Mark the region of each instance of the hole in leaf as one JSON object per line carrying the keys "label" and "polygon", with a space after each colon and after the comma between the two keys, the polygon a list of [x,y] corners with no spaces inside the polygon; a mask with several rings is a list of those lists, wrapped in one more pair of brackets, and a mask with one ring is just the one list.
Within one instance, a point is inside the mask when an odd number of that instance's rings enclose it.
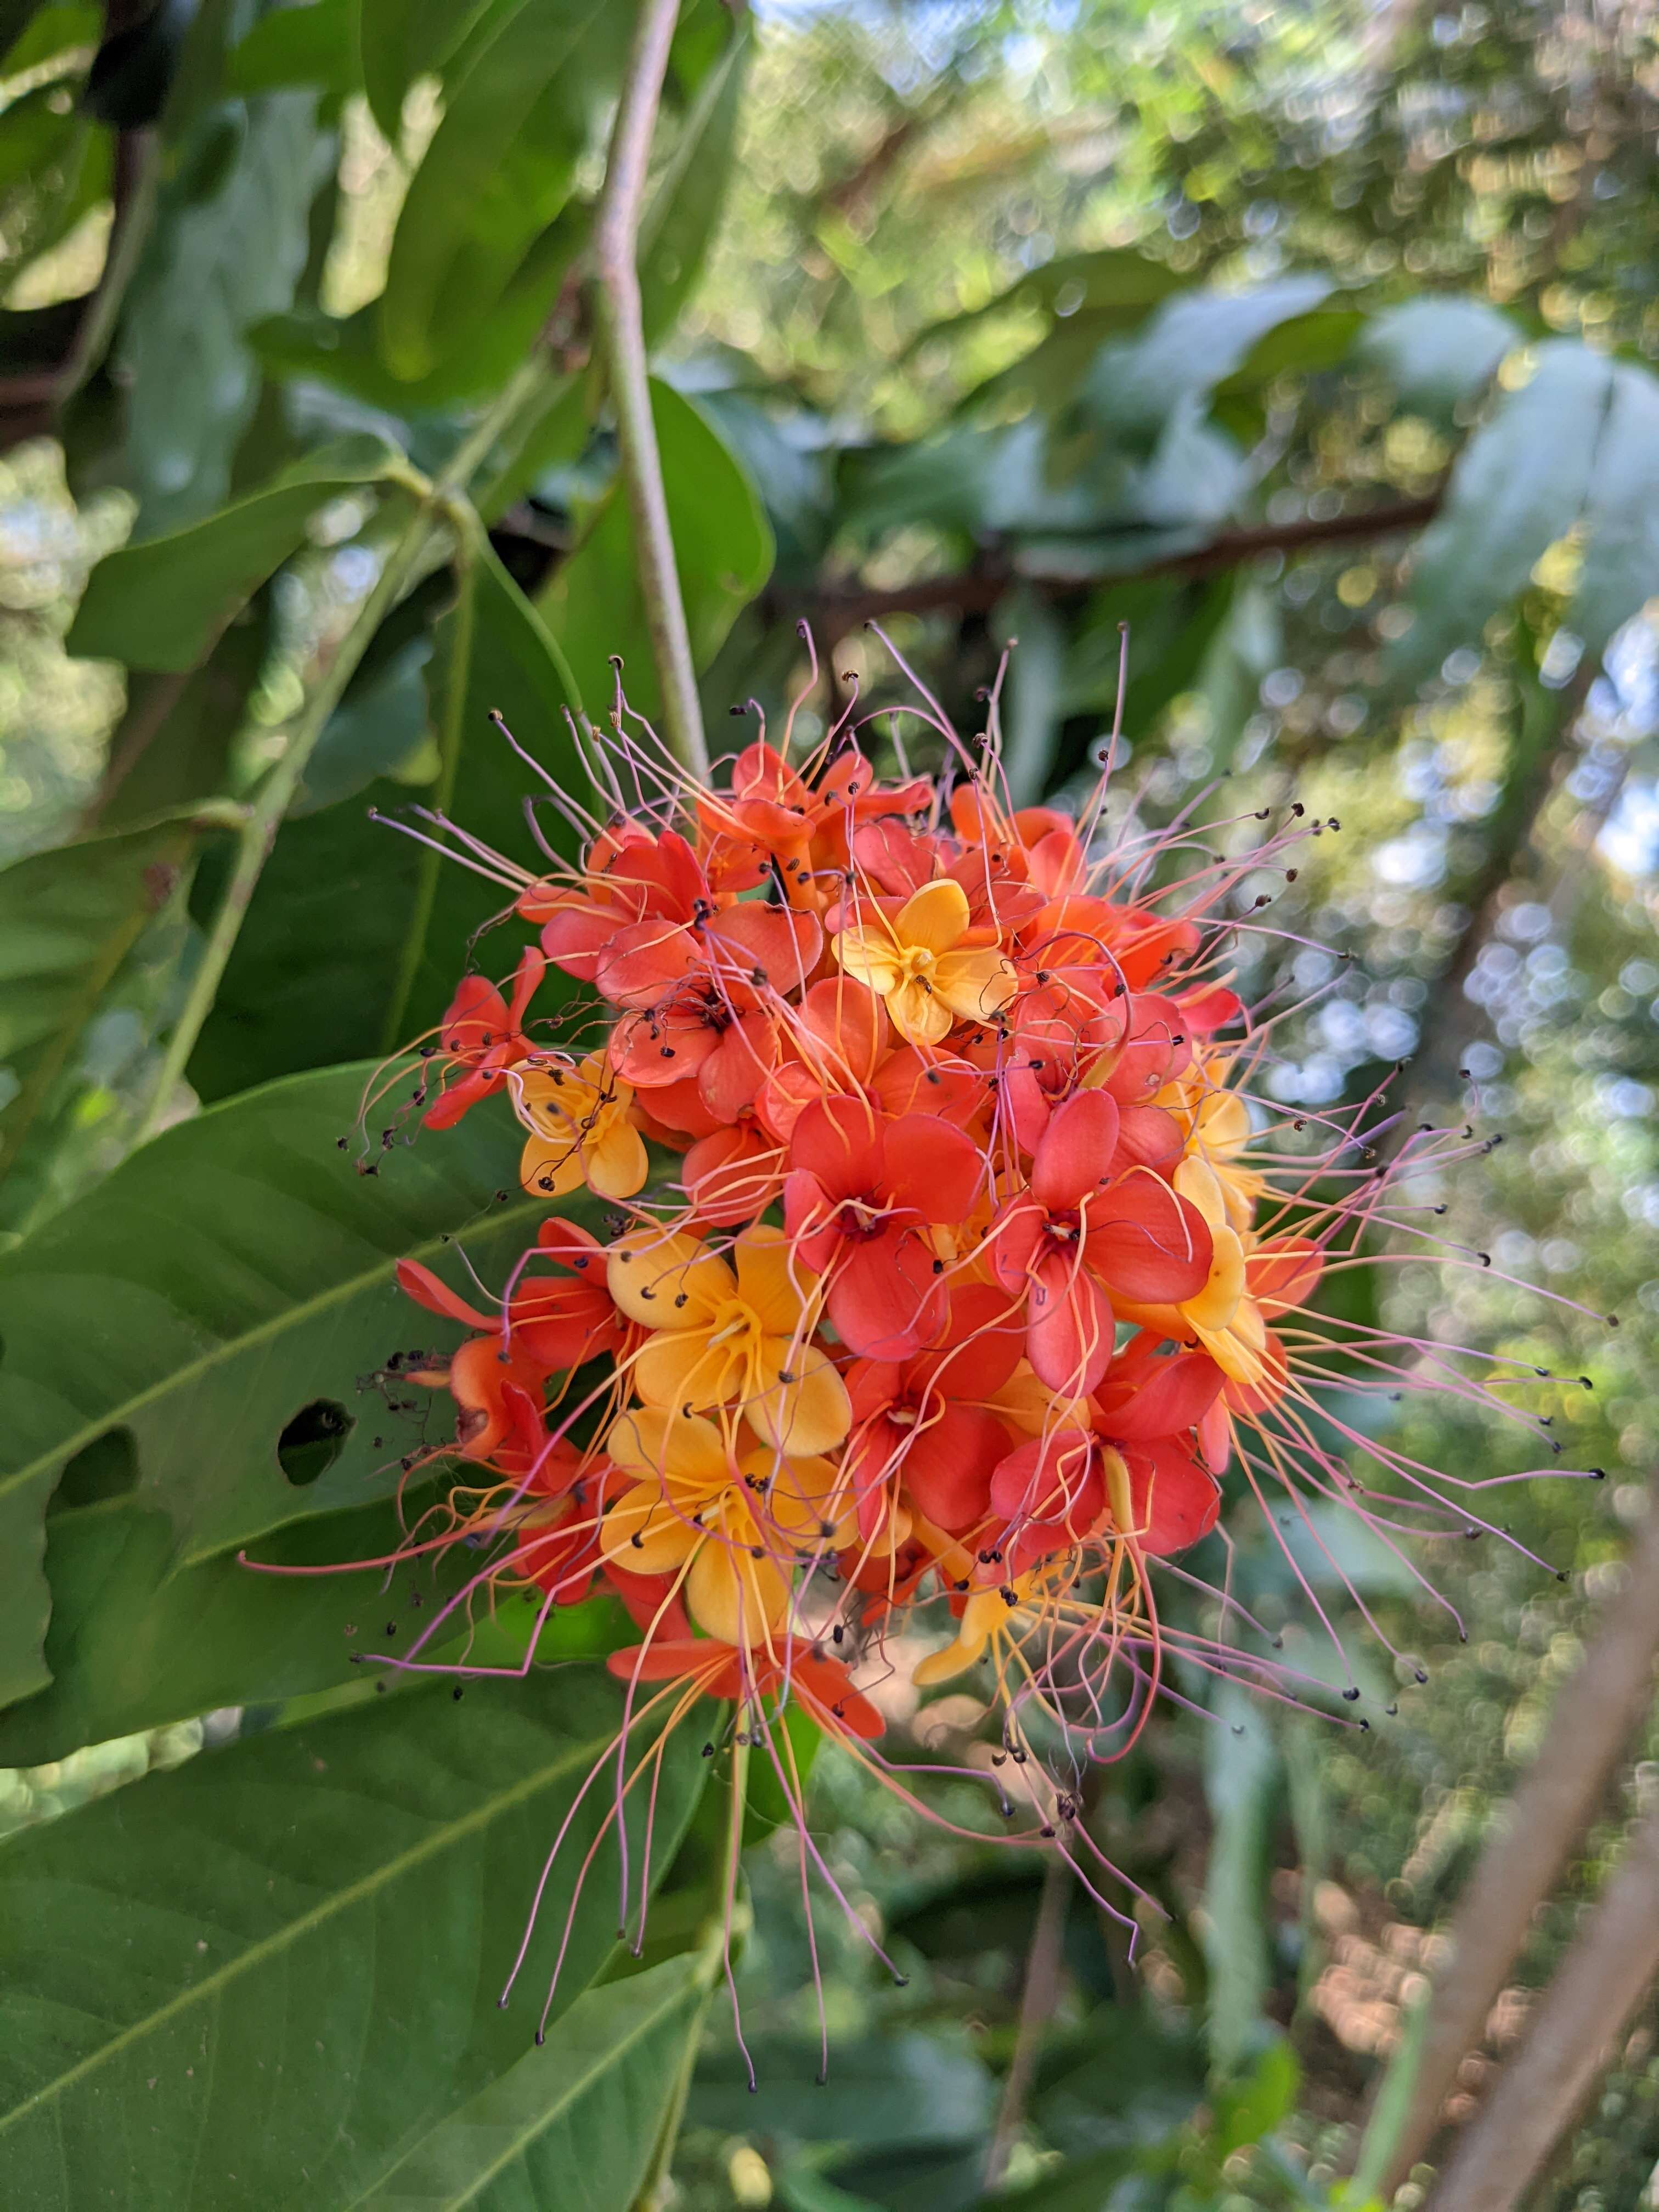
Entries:
{"label": "hole in leaf", "polygon": [[305,1487],[319,1480],[337,1459],[355,1422],[339,1402],[319,1398],[301,1408],[286,1425],[277,1442],[277,1462],[290,1485]]}
{"label": "hole in leaf", "polygon": [[126,1495],[136,1489],[139,1475],[136,1449],[131,1431],[120,1426],[104,1433],[82,1448],[65,1463],[48,1510],[52,1512],[76,1510]]}

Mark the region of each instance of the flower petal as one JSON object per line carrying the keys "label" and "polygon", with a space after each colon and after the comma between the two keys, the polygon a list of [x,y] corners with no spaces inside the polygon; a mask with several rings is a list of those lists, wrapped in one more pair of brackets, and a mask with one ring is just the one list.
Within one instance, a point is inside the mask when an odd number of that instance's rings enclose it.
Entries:
{"label": "flower petal", "polygon": [[894,920],[894,931],[901,944],[923,947],[937,955],[949,951],[968,927],[970,910],[968,898],[961,885],[946,878],[925,884],[910,896]]}
{"label": "flower petal", "polygon": [[680,1329],[706,1326],[718,1305],[735,1295],[736,1280],[726,1264],[691,1236],[647,1229],[629,1233],[608,1249],[606,1279],[612,1299],[628,1318],[652,1329]]}
{"label": "flower petal", "polygon": [[824,1352],[814,1346],[791,1352],[789,1364],[755,1397],[745,1401],[744,1411],[752,1428],[768,1443],[793,1456],[818,1454],[833,1449],[845,1439],[851,1425],[851,1410],[845,1382]]}
{"label": "flower petal", "polygon": [[1052,1212],[1076,1207],[1107,1180],[1119,1139],[1120,1116],[1116,1101],[1103,1090],[1080,1091],[1060,1105],[1052,1115],[1032,1161],[1030,1187],[1037,1203]]}
{"label": "flower petal", "polygon": [[1070,1256],[1053,1253],[1038,1261],[1030,1291],[1027,1355],[1038,1377],[1051,1389],[1070,1396],[1085,1396],[1093,1391],[1106,1372],[1114,1348],[1114,1317],[1110,1304],[1102,1286]]}

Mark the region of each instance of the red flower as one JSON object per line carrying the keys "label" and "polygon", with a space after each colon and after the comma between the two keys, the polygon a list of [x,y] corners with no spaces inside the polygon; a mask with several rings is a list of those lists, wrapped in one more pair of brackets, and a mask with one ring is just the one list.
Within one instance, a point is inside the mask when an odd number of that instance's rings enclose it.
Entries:
{"label": "red flower", "polygon": [[1128,1476],[1130,1525],[1144,1550],[1161,1556],[1182,1549],[1210,1531],[1218,1516],[1220,1494],[1217,1483],[1194,1457],[1193,1438],[1221,1406],[1225,1377],[1206,1352],[1164,1351],[1156,1332],[1143,1330],[1115,1358],[1094,1401],[1094,1429],[1120,1453]]}
{"label": "red flower", "polygon": [[830,1733],[848,1733],[872,1741],[885,1732],[882,1716],[854,1686],[846,1668],[799,1638],[779,1638],[770,1647],[750,1649],[689,1636],[661,1638],[611,1653],[605,1662],[611,1674],[626,1681],[696,1681],[704,1696],[742,1705],[787,1684],[811,1716]]}
{"label": "red flower", "polygon": [[1027,1356],[1042,1382],[1066,1395],[1085,1396],[1099,1384],[1110,1361],[1114,1343],[1113,1291],[1141,1304],[1146,1283],[1182,1286],[1157,1293],[1157,1303],[1193,1295],[1208,1279],[1212,1256],[1211,1232],[1197,1209],[1149,1170],[1135,1170],[1112,1178],[1119,1129],[1119,1107],[1105,1091],[1087,1091],[1073,1097],[1054,1114],[1032,1160],[1029,1191],[1009,1201],[992,1229],[992,1254],[998,1279],[1015,1295],[1030,1294]]}
{"label": "red flower", "polygon": [[786,1228],[805,1267],[825,1278],[829,1317],[848,1349],[871,1358],[902,1359],[938,1337],[947,1318],[947,1291],[927,1225],[961,1222],[973,1205],[985,1176],[984,1160],[964,1133],[925,1115],[883,1117],[863,1098],[841,1097],[811,1105],[796,1119],[790,1139],[791,1171],[783,1183]]}
{"label": "red flower", "polygon": [[932,801],[932,785],[923,778],[884,790],[878,785],[872,768],[854,749],[842,752],[812,787],[775,750],[763,740],[744,749],[734,763],[730,798],[708,794],[699,803],[699,820],[706,831],[750,842],[770,854],[789,902],[793,907],[821,909],[839,896],[849,860],[848,840],[857,825],[884,817],[920,811]]}
{"label": "red flower", "polygon": [[[513,1354],[544,1376],[621,1348],[628,1325],[617,1311],[606,1285],[605,1249],[576,1222],[551,1217],[541,1224],[532,1261],[539,1259],[556,1272],[545,1274],[526,1272],[507,1304],[506,1332]],[[495,1350],[500,1351],[503,1319],[501,1309],[488,1313],[469,1304],[420,1262],[404,1259],[396,1267],[398,1286],[428,1310],[489,1332]]]}
{"label": "red flower", "polygon": [[902,1361],[856,1360],[846,1376],[854,1419],[845,1461],[856,1502],[861,1535],[873,1537],[901,1480],[908,1500],[933,1526],[956,1535],[975,1526],[988,1510],[991,1474],[1013,1442],[1009,1430],[987,1404],[1012,1376],[1022,1350],[1023,1326],[1002,1294],[988,1285],[962,1286],[951,1298],[948,1326],[939,1345]]}
{"label": "red flower", "polygon": [[436,1130],[454,1127],[474,1103],[502,1086],[508,1069],[532,1057],[537,1049],[522,1030],[529,1002],[545,975],[547,962],[533,946],[525,949],[516,969],[510,1004],[488,979],[475,975],[462,978],[440,1027],[440,1039],[450,1067],[467,1070],[459,1082],[448,1083],[423,1116],[424,1126]]}
{"label": "red flower", "polygon": [[1107,1486],[1102,1441],[1091,1431],[1066,1426],[1020,1445],[997,1465],[990,1485],[990,1502],[1002,1525],[1000,1535],[982,1547],[981,1572],[988,1580],[1008,1585],[1049,1554],[1080,1545],[1099,1528],[1107,1510]]}

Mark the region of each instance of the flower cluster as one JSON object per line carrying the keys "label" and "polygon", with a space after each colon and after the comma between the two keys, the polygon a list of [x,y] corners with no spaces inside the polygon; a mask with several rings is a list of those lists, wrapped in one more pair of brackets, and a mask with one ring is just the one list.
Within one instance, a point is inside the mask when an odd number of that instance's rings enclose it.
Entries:
{"label": "flower cluster", "polygon": [[[1350,1111],[1285,1116],[1260,1086],[1274,1021],[1249,1014],[1231,988],[1238,945],[1300,841],[1335,829],[1291,808],[1277,828],[1103,831],[1105,778],[1076,814],[1009,803],[993,737],[971,751],[933,717],[943,772],[880,779],[851,717],[799,765],[762,734],[711,787],[693,782],[618,717],[594,764],[602,817],[560,795],[582,831],[581,858],[532,876],[470,845],[535,935],[505,988],[469,975],[427,1052],[419,1097],[434,1131],[488,1101],[523,1125],[522,1186],[548,1207],[536,1244],[485,1306],[408,1261],[402,1286],[424,1307],[477,1332],[423,1377],[453,1394],[465,1480],[447,1507],[484,1557],[468,1589],[528,1590],[542,1620],[606,1589],[628,1608],[637,1638],[609,1660],[635,1699],[730,1698],[740,1742],[763,1746],[792,1802],[799,1793],[774,1723],[789,1698],[880,1769],[884,1715],[868,1692],[900,1650],[919,1689],[978,1666],[1017,1763],[1062,1743],[1073,1772],[1132,1743],[1167,1675],[1168,1655],[1286,1692],[1285,1678],[1224,1620],[1218,1636],[1160,1620],[1158,1576],[1215,1527],[1226,1485],[1318,1537],[1311,1506],[1355,1504],[1384,1540],[1488,1528],[1470,1498],[1367,1430],[1355,1396],[1448,1388],[1521,1422],[1505,1373],[1342,1314],[1325,1293],[1392,1228],[1454,1267],[1484,1259],[1437,1244],[1408,1183],[1479,1149],[1471,1130],[1394,1127],[1381,1097]],[[1024,1776],[1030,1837],[1058,1838],[1076,1866],[1091,1849],[1066,1789]]]}

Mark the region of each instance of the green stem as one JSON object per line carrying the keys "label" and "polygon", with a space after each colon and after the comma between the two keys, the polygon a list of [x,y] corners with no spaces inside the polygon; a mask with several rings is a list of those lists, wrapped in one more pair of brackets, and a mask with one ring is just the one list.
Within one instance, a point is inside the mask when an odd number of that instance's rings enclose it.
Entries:
{"label": "green stem", "polygon": [[707,2016],[728,1948],[736,1935],[738,1877],[746,1811],[750,1745],[742,1739],[733,1747],[727,1832],[718,1866],[715,1905],[702,1944],[699,1969],[704,1985],[702,2001],[688,2031],[670,2101],[650,2165],[635,2202],[635,2212],[661,2212],[668,2199],[673,2156],[684,2115]]}
{"label": "green stem", "polygon": [[386,614],[408,590],[440,531],[449,527],[466,550],[458,557],[470,565],[477,520],[464,494],[500,436],[550,371],[538,358],[520,368],[437,477],[430,483],[406,466],[389,471],[389,479],[416,495],[416,508],[388,553],[385,565],[291,731],[287,750],[258,793],[240,836],[237,855],[135,1141],[143,1142],[157,1130],[209,1014],[282,823],[315,744]]}
{"label": "green stem", "polygon": [[425,504],[389,552],[380,574],[292,728],[285,752],[258,792],[239,837],[235,860],[134,1142],[141,1143],[155,1133],[181,1079],[209,1013],[276,838],[318,738],[385,615],[402,595],[427,545],[433,526]]}
{"label": "green stem", "polygon": [[159,193],[161,154],[159,132],[153,127],[131,133],[134,167],[110,243],[105,270],[61,372],[56,398],[59,409],[85,386],[107,352],[125,299],[149,238]]}
{"label": "green stem", "polygon": [[665,740],[682,765],[699,779],[707,777],[708,763],[688,627],[675,556],[651,401],[636,258],[650,150],[678,8],[678,0],[643,0],[624,78],[593,234],[594,318],[615,412],[623,483],[634,525],[639,582],[661,699]]}
{"label": "green stem", "polygon": [[[441,767],[431,805],[439,814],[447,814],[453,802],[464,742],[476,615],[477,534],[476,522],[470,517],[458,520],[455,550],[458,594],[452,620],[442,722],[440,736]],[[404,1042],[403,1025],[422,960],[443,859],[434,848],[422,847],[414,911],[404,940],[398,970],[383,1028],[381,1050],[391,1054]]]}

